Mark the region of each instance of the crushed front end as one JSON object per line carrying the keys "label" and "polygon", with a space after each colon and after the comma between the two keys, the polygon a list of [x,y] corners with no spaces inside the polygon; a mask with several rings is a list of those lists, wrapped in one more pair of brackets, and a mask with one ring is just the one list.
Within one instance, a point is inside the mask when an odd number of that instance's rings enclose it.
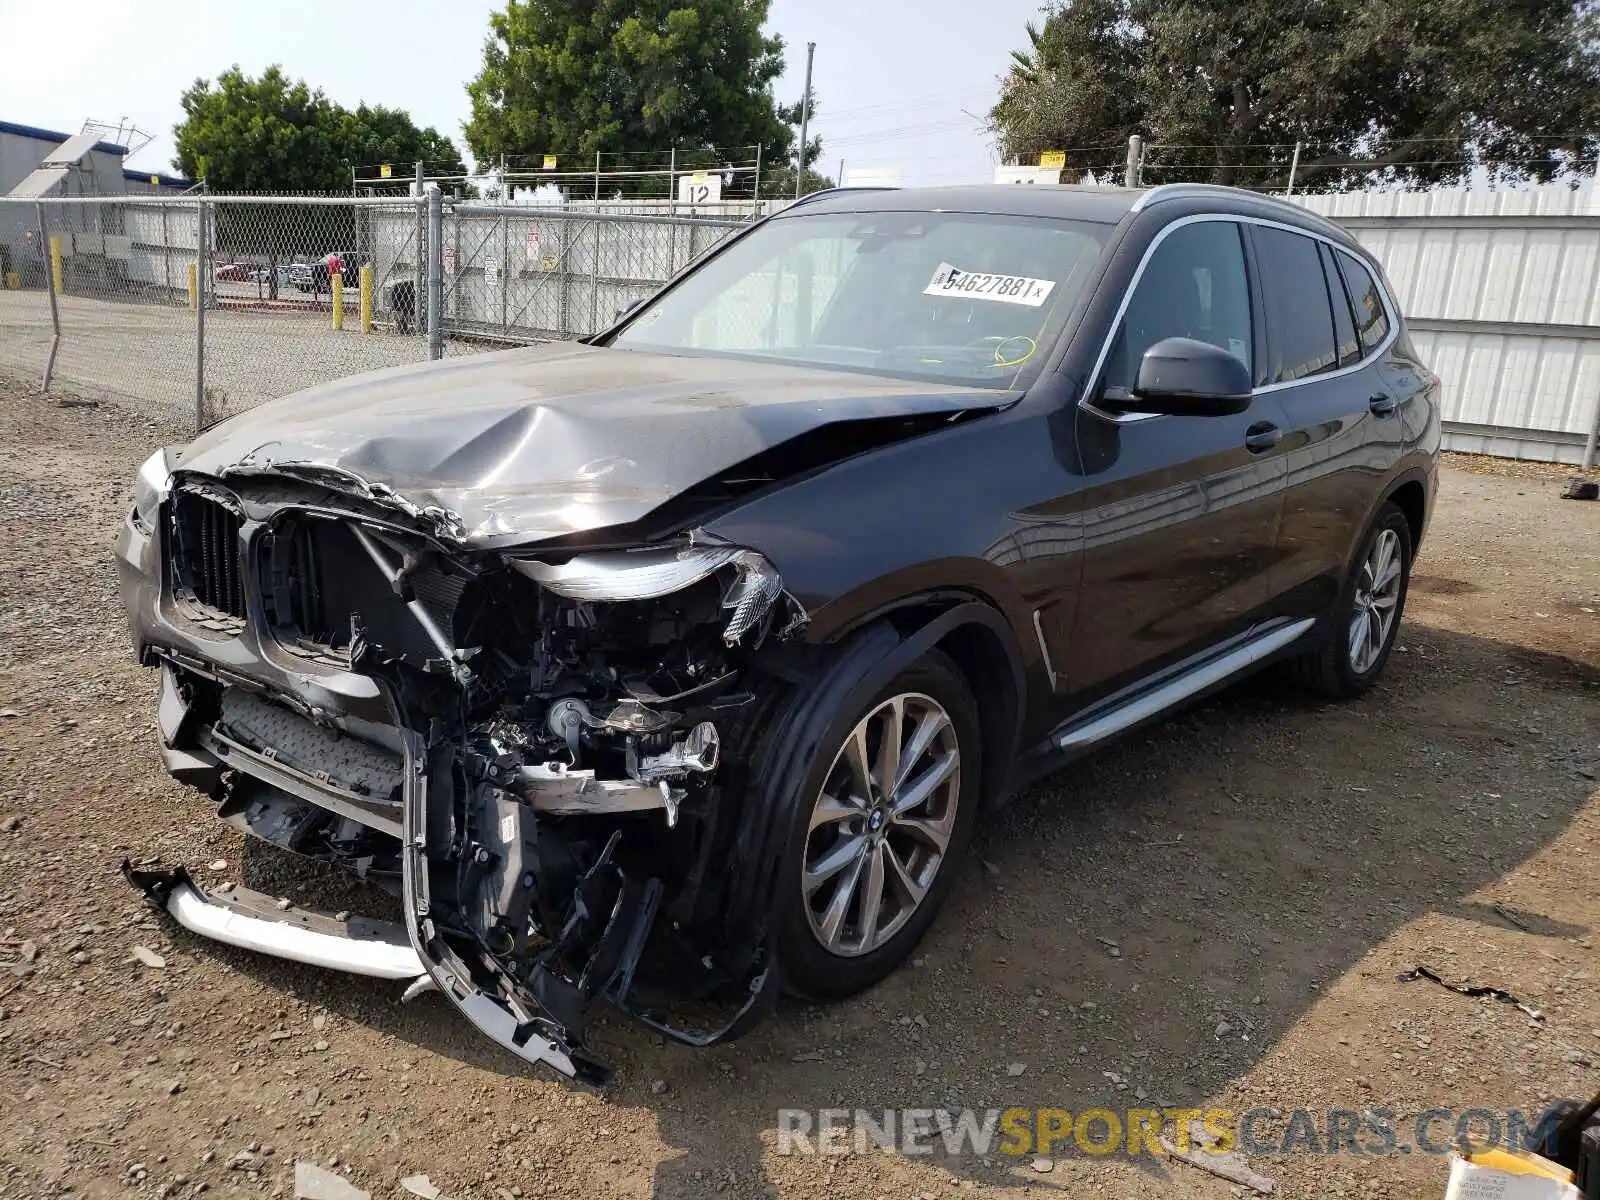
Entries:
{"label": "crushed front end", "polygon": [[342,930],[323,922],[309,945],[314,919],[295,911],[274,931],[270,912],[225,913],[186,880],[144,871],[129,876],[191,929],[274,954],[398,977],[413,950],[421,970],[414,988],[435,986],[478,1027],[521,1057],[594,1081],[607,1069],[584,1045],[585,1012],[603,999],[667,1034],[698,1045],[742,1032],[776,995],[761,913],[732,893],[740,804],[757,737],[786,691],[784,664],[806,615],[759,553],[691,535],[649,545],[548,551],[473,546],[450,513],[423,509],[341,473],[282,464],[205,475],[143,470],[137,500],[116,544],[125,600],[142,660],[162,672],[159,729],[168,770],[209,795],[223,818],[280,847],[352,869],[399,895],[407,927],[339,960]]}

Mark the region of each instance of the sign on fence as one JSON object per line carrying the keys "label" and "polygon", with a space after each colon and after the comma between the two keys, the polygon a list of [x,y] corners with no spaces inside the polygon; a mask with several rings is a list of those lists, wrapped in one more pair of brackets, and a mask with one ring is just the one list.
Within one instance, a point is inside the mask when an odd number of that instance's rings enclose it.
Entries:
{"label": "sign on fence", "polygon": [[679,176],[677,183],[677,199],[680,204],[698,205],[720,201],[722,180],[720,173],[704,172],[697,172],[691,174]]}
{"label": "sign on fence", "polygon": [[442,262],[443,270],[449,274],[455,274],[457,269],[457,255],[456,250],[452,247],[444,247],[442,251]]}

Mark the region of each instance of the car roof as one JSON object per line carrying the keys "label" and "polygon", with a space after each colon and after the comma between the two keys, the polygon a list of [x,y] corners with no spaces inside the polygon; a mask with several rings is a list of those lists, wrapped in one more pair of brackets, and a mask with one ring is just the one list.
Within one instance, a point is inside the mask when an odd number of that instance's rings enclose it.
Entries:
{"label": "car roof", "polygon": [[1358,244],[1347,232],[1321,215],[1270,194],[1212,184],[1180,183],[1144,188],[1068,185],[1033,186],[1009,184],[906,188],[839,188],[811,194],[776,215],[803,213],[894,211],[938,211],[1069,219],[1115,225],[1131,215],[1171,202],[1184,202],[1184,212],[1200,210],[1269,218],[1332,236],[1353,248]]}
{"label": "car roof", "polygon": [[904,188],[840,188],[811,194],[787,208],[784,213],[801,212],[937,211],[1062,218],[1115,224],[1128,213],[1145,190],[1077,185],[1034,187],[1022,185],[973,185],[959,186]]}

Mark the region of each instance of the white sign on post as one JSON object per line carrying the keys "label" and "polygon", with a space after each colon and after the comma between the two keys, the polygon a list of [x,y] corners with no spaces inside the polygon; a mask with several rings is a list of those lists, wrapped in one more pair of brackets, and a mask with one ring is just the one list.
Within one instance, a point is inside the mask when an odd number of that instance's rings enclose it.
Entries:
{"label": "white sign on post", "polygon": [[720,173],[710,172],[697,172],[679,176],[677,182],[677,202],[693,206],[721,201],[722,180]]}
{"label": "white sign on post", "polygon": [[537,229],[531,228],[526,231],[526,254],[529,262],[536,262],[540,256],[540,236]]}

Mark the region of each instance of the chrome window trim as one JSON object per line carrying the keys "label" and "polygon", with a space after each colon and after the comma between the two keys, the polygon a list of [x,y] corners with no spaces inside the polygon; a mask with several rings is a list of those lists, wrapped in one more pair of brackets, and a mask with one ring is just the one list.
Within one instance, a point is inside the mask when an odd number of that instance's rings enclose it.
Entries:
{"label": "chrome window trim", "polygon": [[[1154,253],[1172,232],[1191,224],[1222,221],[1277,229],[1328,244],[1335,252],[1351,253],[1350,249],[1335,238],[1299,226],[1246,214],[1208,212],[1187,215],[1170,222],[1159,231],[1146,249],[1125,291],[1088,379],[1089,383],[1077,402],[1079,407],[1116,424],[1128,424],[1159,418],[1170,414],[1132,413],[1111,413],[1095,405],[1088,397],[1098,394],[1098,386],[1109,352],[1132,298]],[[1387,337],[1372,351],[1350,366],[1297,379],[1254,387],[1251,395],[1260,396],[1310,383],[1334,379],[1364,369],[1388,350],[1399,334],[1400,312],[1380,272],[1363,263],[1368,268],[1384,302],[1390,319]]]}

